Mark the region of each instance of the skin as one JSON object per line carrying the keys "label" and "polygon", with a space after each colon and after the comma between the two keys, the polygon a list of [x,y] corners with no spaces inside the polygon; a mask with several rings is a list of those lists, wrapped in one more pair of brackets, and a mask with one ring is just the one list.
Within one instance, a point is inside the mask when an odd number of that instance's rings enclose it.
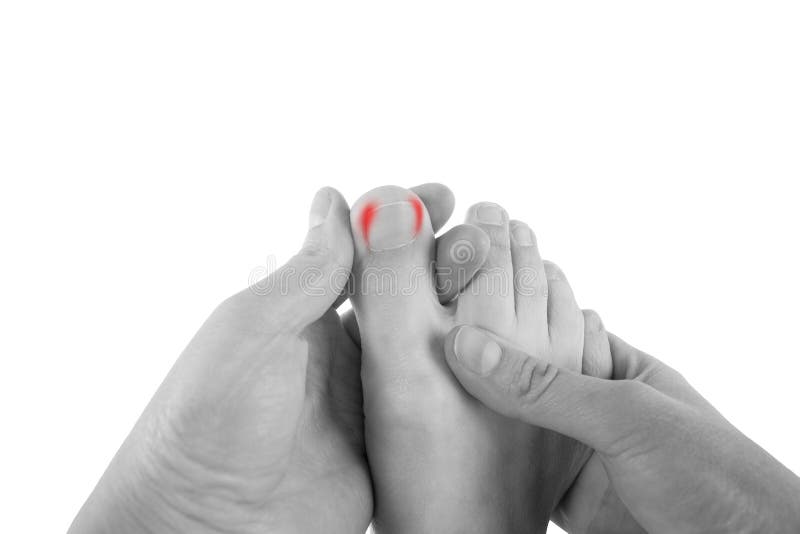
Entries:
{"label": "skin", "polygon": [[[70,534],[147,532],[316,533],[364,533],[372,517],[372,489],[365,454],[360,374],[360,351],[336,312],[352,265],[353,249],[348,205],[339,193],[329,187],[318,192],[312,205],[308,235],[301,252],[263,282],[227,299],[214,311],[183,352],[113,460],[70,528]],[[453,197],[444,186],[429,184],[414,189],[431,214],[432,224],[440,228],[452,212]],[[441,238],[477,240],[477,228],[458,226]],[[462,288],[444,275],[440,279],[448,289],[439,295],[446,300]],[[477,253],[473,264],[459,266],[473,274],[484,260]],[[314,275],[305,279],[296,274],[307,273]]]}
{"label": "skin", "polygon": [[[551,519],[567,532],[581,534],[638,534],[646,532],[633,517],[625,505],[620,499],[606,472],[600,455],[592,451],[587,461],[551,515]],[[612,378],[612,363],[609,339],[599,315],[594,310],[583,310],[585,329],[582,374],[602,378]]]}
{"label": "skin", "polygon": [[[487,233],[492,252],[468,290],[444,307],[429,296],[427,270],[422,271],[423,283],[411,285],[412,276],[431,262],[431,229],[424,225],[422,232],[411,232],[412,212],[407,189],[384,187],[366,193],[352,208],[352,225],[356,248],[354,264],[355,286],[353,305],[362,330],[364,403],[366,440],[375,491],[375,531],[388,533],[447,532],[545,532],[550,514],[590,453],[584,446],[561,435],[504,418],[486,409],[467,395],[444,366],[442,348],[445,335],[453,325],[469,323],[491,328],[541,357],[580,370],[583,348],[583,316],[568,286],[555,277],[559,270],[542,262],[532,231],[520,221],[509,221],[506,211],[494,203],[479,203],[468,210],[467,220]],[[519,273],[528,275],[529,291],[519,292],[498,282],[520,280]],[[400,291],[368,274],[391,271]]]}
{"label": "skin", "polygon": [[[289,283],[287,291],[265,295],[248,289],[226,300],[215,310],[178,360],[71,526],[70,533],[99,532],[364,532],[372,514],[372,492],[364,452],[359,347],[352,340],[358,329],[351,315],[343,324],[335,310],[344,288],[334,284],[314,285],[313,280],[302,287]],[[466,389],[495,411],[577,439],[596,450],[555,514],[570,532],[700,532],[798,532],[797,503],[800,487],[799,479],[736,430],[676,373],[661,363],[610,335],[615,380],[599,380],[562,371],[501,344],[501,359],[487,375],[471,373],[455,355],[468,359],[468,349],[455,350],[453,331],[445,342],[447,362]],[[273,276],[310,269],[323,276],[349,272],[352,256],[348,208],[338,192],[326,188],[315,199],[308,238],[301,252]],[[426,205],[434,228],[442,226],[452,210],[452,195],[440,186],[430,185],[413,189]],[[438,246],[464,238],[478,244],[473,274],[482,264],[481,238],[472,227],[457,227],[437,241]],[[462,288],[437,273],[441,302],[448,302]],[[585,313],[588,345],[591,322]],[[601,341],[606,332],[591,331]],[[448,257],[437,256],[444,266]]]}
{"label": "skin", "polygon": [[[554,366],[511,347],[488,332],[470,327],[461,327],[475,335],[457,335],[459,327],[450,332],[445,345],[446,361],[464,388],[491,409],[510,417],[572,437],[593,448],[621,503],[644,530],[651,533],[800,533],[800,479],[729,423],[673,369],[608,333],[613,363],[612,381],[574,373]],[[600,513],[588,523],[570,532],[606,531],[615,518]]]}

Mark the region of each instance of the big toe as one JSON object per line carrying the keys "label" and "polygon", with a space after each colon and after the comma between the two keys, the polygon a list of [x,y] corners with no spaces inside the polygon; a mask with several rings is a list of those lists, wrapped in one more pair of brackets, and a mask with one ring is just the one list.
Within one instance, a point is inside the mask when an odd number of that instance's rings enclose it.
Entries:
{"label": "big toe", "polygon": [[364,338],[362,342],[368,343],[372,333],[405,330],[414,331],[413,325],[423,321],[430,321],[430,316],[439,306],[432,273],[434,246],[433,232],[428,212],[419,197],[410,190],[394,186],[385,186],[373,190],[362,196],[351,209],[351,225],[355,243],[353,304]]}

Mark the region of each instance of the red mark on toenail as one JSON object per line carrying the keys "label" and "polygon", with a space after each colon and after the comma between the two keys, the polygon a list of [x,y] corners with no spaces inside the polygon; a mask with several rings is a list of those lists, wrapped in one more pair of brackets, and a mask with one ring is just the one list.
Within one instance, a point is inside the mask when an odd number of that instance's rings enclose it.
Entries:
{"label": "red mark on toenail", "polygon": [[423,207],[421,201],[415,197],[411,197],[410,201],[414,209],[415,215],[415,219],[414,236],[416,237],[420,232],[423,220]]}
{"label": "red mark on toenail", "polygon": [[361,231],[368,246],[369,244],[369,233],[377,211],[378,207],[374,202],[369,202],[364,208],[360,216],[360,223]]}

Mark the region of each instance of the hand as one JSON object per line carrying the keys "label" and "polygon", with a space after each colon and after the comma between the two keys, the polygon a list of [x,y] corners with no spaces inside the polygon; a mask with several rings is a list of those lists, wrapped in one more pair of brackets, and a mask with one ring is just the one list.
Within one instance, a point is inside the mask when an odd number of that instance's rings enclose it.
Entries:
{"label": "hand", "polygon": [[[553,430],[582,441],[593,448],[621,501],[639,524],[649,533],[778,532],[800,532],[800,478],[735,429],[673,369],[609,334],[613,364],[613,380],[604,380],[574,373],[549,365],[510,347],[486,332],[470,327],[458,327],[451,332],[445,344],[446,360],[457,378],[472,395],[502,414]],[[469,330],[458,337],[460,346],[453,346],[458,328]]]}
{"label": "hand", "polygon": [[[191,341],[144,412],[71,527],[70,532],[231,532],[364,533],[372,516],[372,492],[364,450],[359,351],[335,310],[350,275],[353,252],[348,205],[337,191],[327,188],[317,193],[311,209],[309,232],[301,252],[268,278],[221,303]],[[440,245],[463,239],[477,242],[476,253],[467,264],[459,264],[461,279],[455,280],[447,269],[440,278],[442,299],[452,298],[481,266],[488,250],[478,228],[458,225],[441,238]],[[453,210],[453,196],[446,187],[430,183],[413,189],[427,205],[433,223],[440,228]],[[442,253],[439,262],[452,267],[453,259]]]}
{"label": "hand", "polygon": [[[551,520],[568,532],[587,534],[642,534],[646,532],[632,516],[611,483],[605,470],[601,456],[593,451],[551,515]],[[584,354],[582,374],[607,379],[612,377],[612,363],[609,337],[598,314],[592,310],[583,310],[584,320]]]}
{"label": "hand", "polygon": [[365,530],[372,512],[370,485],[364,454],[359,378],[359,352],[345,332],[333,307],[349,277],[353,251],[347,203],[335,189],[323,189],[315,196],[310,215],[310,229],[302,251],[263,282],[226,300],[214,311],[179,358],[72,525],[70,532],[356,532]]}

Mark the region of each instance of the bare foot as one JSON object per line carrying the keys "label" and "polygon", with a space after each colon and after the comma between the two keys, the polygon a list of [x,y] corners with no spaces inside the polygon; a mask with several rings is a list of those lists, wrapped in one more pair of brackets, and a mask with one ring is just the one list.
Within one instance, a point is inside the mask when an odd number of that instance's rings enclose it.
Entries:
{"label": "bare foot", "polygon": [[[367,448],[375,491],[375,527],[380,532],[518,532],[545,531],[550,514],[591,452],[587,448],[558,434],[518,423],[492,412],[466,394],[445,365],[443,347],[445,334],[457,324],[473,324],[489,329],[552,362],[574,369],[582,369],[584,318],[561,271],[542,262],[533,235],[525,226],[515,222],[513,240],[506,212],[494,204],[479,204],[470,210],[467,222],[482,228],[490,237],[491,247],[488,260],[472,284],[450,303],[442,306],[436,297],[433,268],[434,238],[427,213],[414,194],[404,189],[384,186],[363,196],[350,211],[355,244],[353,304],[361,331],[365,421]],[[512,281],[528,275],[530,287],[517,290]]]}

